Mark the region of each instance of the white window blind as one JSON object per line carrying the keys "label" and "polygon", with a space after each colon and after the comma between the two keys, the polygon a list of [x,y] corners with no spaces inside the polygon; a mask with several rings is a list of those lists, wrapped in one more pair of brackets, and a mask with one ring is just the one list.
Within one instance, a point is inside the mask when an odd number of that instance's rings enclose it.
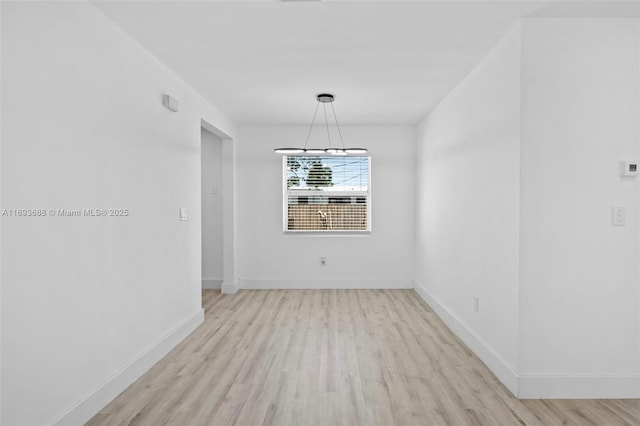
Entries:
{"label": "white window blind", "polygon": [[370,157],[356,156],[310,156],[290,155],[283,158],[284,216],[284,230],[291,232],[301,231],[308,232],[354,232],[370,230]]}

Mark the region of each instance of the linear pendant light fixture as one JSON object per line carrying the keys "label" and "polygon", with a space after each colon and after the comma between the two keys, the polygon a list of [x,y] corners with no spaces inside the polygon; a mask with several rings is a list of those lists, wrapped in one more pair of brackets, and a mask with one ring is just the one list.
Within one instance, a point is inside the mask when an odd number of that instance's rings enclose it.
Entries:
{"label": "linear pendant light fixture", "polygon": [[[304,146],[301,148],[288,147],[274,149],[274,152],[280,154],[313,154],[318,155],[327,154],[339,156],[343,156],[351,154],[355,154],[360,155],[367,154],[368,150],[365,148],[345,148],[342,136],[333,104],[335,97],[331,94],[320,94],[315,97],[318,101]],[[323,104],[323,108],[329,146],[328,148],[306,148],[312,131],[320,104]],[[331,136],[329,130],[328,118],[326,108],[326,104],[331,104],[331,107],[341,143],[341,147],[333,147],[331,143]]]}

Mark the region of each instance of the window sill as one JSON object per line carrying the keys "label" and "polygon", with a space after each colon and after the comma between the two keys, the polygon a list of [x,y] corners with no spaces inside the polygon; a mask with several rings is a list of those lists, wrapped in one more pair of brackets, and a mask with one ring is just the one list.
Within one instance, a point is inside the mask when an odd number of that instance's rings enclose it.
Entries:
{"label": "window sill", "polygon": [[370,230],[364,231],[306,231],[296,231],[286,230],[282,232],[286,237],[293,236],[291,237],[300,236],[325,237],[334,237],[338,236],[353,237],[368,237],[372,234]]}

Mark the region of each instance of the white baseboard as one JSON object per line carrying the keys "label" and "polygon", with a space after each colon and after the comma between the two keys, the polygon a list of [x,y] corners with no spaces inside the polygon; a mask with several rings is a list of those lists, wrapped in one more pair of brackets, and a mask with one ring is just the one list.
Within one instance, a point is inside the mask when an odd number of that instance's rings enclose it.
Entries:
{"label": "white baseboard", "polygon": [[498,354],[442,304],[420,283],[415,282],[415,290],[446,324],[485,364],[509,390],[513,394],[521,399],[640,399],[640,375],[558,375],[518,373]]}
{"label": "white baseboard", "polygon": [[640,399],[640,375],[582,376],[542,375],[524,374],[519,376],[518,397],[522,399]]}
{"label": "white baseboard", "polygon": [[237,293],[240,288],[240,286],[235,282],[222,282],[221,287],[221,293],[224,294],[233,294]]}
{"label": "white baseboard", "polygon": [[494,374],[514,396],[518,396],[518,376],[513,367],[508,363],[486,343],[483,339],[470,329],[461,321],[448,309],[437,300],[424,286],[415,281],[415,290],[421,297],[436,313],[451,330],[463,341]]}
{"label": "white baseboard", "polygon": [[89,420],[124,390],[146,372],[198,327],[204,320],[204,310],[201,309],[190,317],[186,319],[133,360],[96,389],[87,395],[51,423],[56,426],[84,424]]}
{"label": "white baseboard", "polygon": [[221,289],[221,287],[223,280],[221,279],[203,278],[202,281],[202,288],[205,289]]}
{"label": "white baseboard", "polygon": [[241,289],[413,289],[413,283],[411,278],[351,279],[269,279],[240,279],[239,284]]}

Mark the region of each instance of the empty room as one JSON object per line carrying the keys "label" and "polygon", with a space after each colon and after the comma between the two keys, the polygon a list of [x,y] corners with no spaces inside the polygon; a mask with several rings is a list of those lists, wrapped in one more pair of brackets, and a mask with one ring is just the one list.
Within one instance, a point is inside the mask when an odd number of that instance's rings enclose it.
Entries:
{"label": "empty room", "polygon": [[407,425],[640,425],[640,0],[366,1],[332,0],[0,1],[0,5],[0,422],[1,426],[80,425],[402,426]]}

